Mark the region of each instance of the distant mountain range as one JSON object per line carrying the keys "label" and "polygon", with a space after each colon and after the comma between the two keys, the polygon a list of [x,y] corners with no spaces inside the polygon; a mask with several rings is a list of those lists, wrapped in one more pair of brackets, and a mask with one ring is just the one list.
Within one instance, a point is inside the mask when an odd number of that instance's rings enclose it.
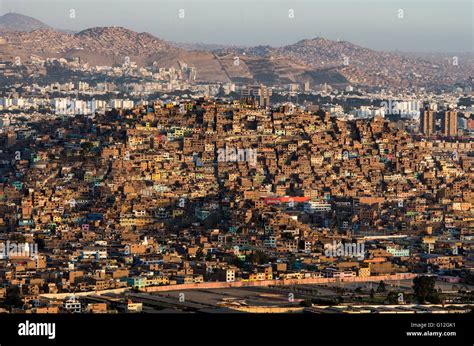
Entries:
{"label": "distant mountain range", "polygon": [[57,29],[53,28],[46,24],[36,19],[29,16],[24,15],[17,13],[8,13],[0,17],[0,32],[29,32],[42,29],[54,30],[65,33],[73,34],[76,31],[65,29]]}
{"label": "distant mountain range", "polygon": [[52,29],[52,28],[40,21],[34,18],[20,14],[16,13],[8,13],[0,17],[0,31],[6,31],[11,32],[18,31],[22,31],[28,32],[40,29]]}
{"label": "distant mountain range", "polygon": [[91,65],[121,65],[127,56],[141,66],[151,65],[155,62],[162,67],[178,66],[182,61],[197,68],[197,80],[203,82],[263,83],[268,85],[309,82],[313,85],[323,83],[335,85],[387,86],[396,87],[446,85],[464,82],[470,75],[474,76],[474,59],[468,54],[458,57],[458,65],[454,64],[448,56],[434,57],[376,51],[358,46],[344,41],[334,41],[322,38],[306,39],[291,45],[276,48],[268,46],[242,47],[202,44],[181,44],[164,41],[148,33],[138,33],[122,27],[99,27],[87,29],[76,33],[53,29],[49,26],[33,18],[19,14],[9,13],[0,17],[0,33],[7,41],[0,51],[0,60],[10,60],[17,56],[27,60],[33,55],[45,58],[50,57],[71,59],[77,57]]}

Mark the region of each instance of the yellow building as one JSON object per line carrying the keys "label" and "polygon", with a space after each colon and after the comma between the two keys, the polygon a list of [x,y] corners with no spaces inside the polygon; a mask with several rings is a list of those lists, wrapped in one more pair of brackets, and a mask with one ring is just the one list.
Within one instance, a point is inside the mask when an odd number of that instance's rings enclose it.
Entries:
{"label": "yellow building", "polygon": [[358,276],[361,277],[369,277],[371,273],[370,271],[370,267],[362,267],[360,268],[359,268],[358,272]]}

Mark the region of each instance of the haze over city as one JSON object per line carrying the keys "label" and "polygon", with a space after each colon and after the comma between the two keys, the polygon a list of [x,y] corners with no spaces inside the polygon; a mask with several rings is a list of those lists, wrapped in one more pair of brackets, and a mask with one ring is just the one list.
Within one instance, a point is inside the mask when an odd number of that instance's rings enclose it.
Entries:
{"label": "haze over city", "polygon": [[[138,32],[149,32],[156,36],[167,40],[179,42],[236,45],[265,45],[280,46],[315,37],[322,37],[334,40],[340,39],[372,49],[389,51],[438,52],[472,52],[473,42],[473,6],[470,0],[442,1],[417,0],[413,1],[380,1],[360,0],[332,1],[286,0],[270,1],[264,0],[250,1],[224,0],[182,1],[160,0],[117,1],[105,0],[94,1],[36,0],[1,0],[0,5],[0,15],[9,12],[16,12],[35,17],[53,27],[78,31],[95,26],[123,26]],[[180,18],[177,12],[184,9],[184,18]],[[69,16],[72,8],[75,12],[75,18]],[[288,14],[291,9],[293,17]]]}

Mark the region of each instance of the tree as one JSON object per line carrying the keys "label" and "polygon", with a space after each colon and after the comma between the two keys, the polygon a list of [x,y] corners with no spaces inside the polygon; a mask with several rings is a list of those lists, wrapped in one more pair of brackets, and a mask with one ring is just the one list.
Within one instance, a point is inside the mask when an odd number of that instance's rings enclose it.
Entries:
{"label": "tree", "polygon": [[439,303],[441,300],[438,292],[435,288],[435,278],[427,276],[418,276],[413,281],[413,288],[414,294],[420,303],[430,302],[433,303]]}
{"label": "tree", "polygon": [[85,142],[81,144],[81,147],[86,151],[90,151],[94,146],[95,145],[91,142]]}
{"label": "tree", "polygon": [[378,293],[382,293],[386,291],[386,287],[384,282],[382,280],[381,282],[380,280],[379,285],[376,291]]}
{"label": "tree", "polygon": [[23,302],[21,298],[20,289],[18,286],[11,286],[13,287],[8,287],[6,291],[5,305],[14,308],[19,308],[23,306]]}
{"label": "tree", "polygon": [[229,263],[232,265],[242,269],[244,266],[244,261],[240,259],[240,258],[236,256],[232,256],[228,262]]}
{"label": "tree", "polygon": [[257,251],[253,253],[249,256],[249,260],[251,263],[258,264],[263,264],[268,263],[269,259],[269,258],[263,251],[257,250]]}
{"label": "tree", "polygon": [[398,304],[398,294],[395,292],[389,292],[387,296],[387,300],[388,304]]}

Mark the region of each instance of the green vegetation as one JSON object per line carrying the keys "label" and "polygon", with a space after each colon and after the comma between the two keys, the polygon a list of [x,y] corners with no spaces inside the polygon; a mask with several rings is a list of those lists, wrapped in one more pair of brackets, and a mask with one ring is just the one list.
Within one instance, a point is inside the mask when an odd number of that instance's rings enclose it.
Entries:
{"label": "green vegetation", "polygon": [[415,297],[421,304],[428,302],[436,304],[440,303],[441,301],[439,293],[435,288],[435,278],[426,276],[418,276],[413,281],[413,289]]}
{"label": "green vegetation", "polygon": [[256,252],[252,253],[249,257],[249,261],[254,264],[265,264],[269,262],[269,257],[263,251],[257,250]]}
{"label": "green vegetation", "polygon": [[11,286],[13,287],[8,287],[6,291],[6,297],[4,303],[5,306],[13,308],[19,308],[23,306],[23,303],[21,297],[20,288],[17,286]]}
{"label": "green vegetation", "polygon": [[398,294],[399,293],[391,291],[393,292],[389,292],[387,296],[387,303],[390,304],[397,304],[399,303],[398,298]]}
{"label": "green vegetation", "polygon": [[378,293],[382,293],[386,291],[386,287],[384,282],[382,281],[380,281],[376,291]]}

